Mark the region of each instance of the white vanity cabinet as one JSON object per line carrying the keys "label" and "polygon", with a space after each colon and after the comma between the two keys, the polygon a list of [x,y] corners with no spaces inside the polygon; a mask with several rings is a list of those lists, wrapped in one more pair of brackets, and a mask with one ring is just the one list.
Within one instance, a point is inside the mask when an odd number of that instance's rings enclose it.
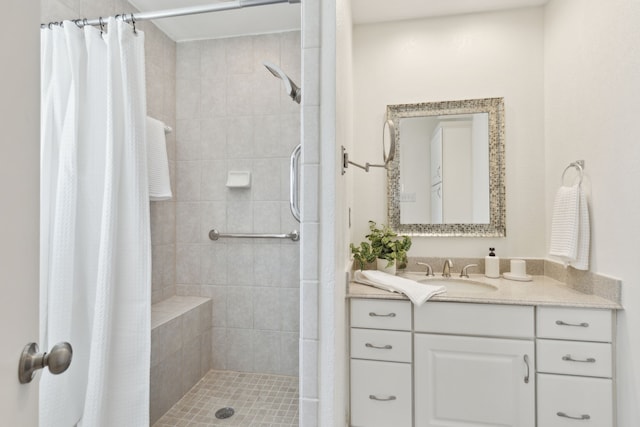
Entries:
{"label": "white vanity cabinet", "polygon": [[521,306],[504,306],[489,304],[427,303],[420,308],[415,309],[414,365],[415,411],[415,427],[491,426],[535,427],[535,359],[533,327],[533,308]]}
{"label": "white vanity cabinet", "polygon": [[479,427],[559,427],[576,426],[615,427],[614,378],[614,344],[615,310],[600,309],[503,304],[430,301],[418,308],[403,300],[367,299],[352,298],[350,305],[351,427]]}
{"label": "white vanity cabinet", "polygon": [[412,309],[410,301],[370,300],[351,300],[350,358],[351,384],[350,391],[351,413],[351,427],[411,427],[413,416],[412,403],[413,399],[412,386]]}
{"label": "white vanity cabinet", "polygon": [[537,375],[537,407],[538,427],[558,427],[570,425],[609,427],[614,425],[613,384],[614,373],[613,360],[613,336],[614,314],[611,310],[555,307],[539,307],[537,315],[537,338],[536,342],[538,362]]}

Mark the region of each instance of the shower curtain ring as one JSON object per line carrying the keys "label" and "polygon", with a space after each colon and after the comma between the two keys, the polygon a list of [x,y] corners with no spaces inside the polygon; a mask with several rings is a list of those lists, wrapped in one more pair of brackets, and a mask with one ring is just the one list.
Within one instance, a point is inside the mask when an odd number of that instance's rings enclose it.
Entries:
{"label": "shower curtain ring", "polygon": [[136,23],[135,18],[133,13],[131,13],[130,16],[131,21],[133,28],[133,33],[136,35],[138,35],[136,27]]}
{"label": "shower curtain ring", "polygon": [[103,19],[100,15],[99,19],[99,23],[100,29],[101,34],[104,34],[104,24]]}

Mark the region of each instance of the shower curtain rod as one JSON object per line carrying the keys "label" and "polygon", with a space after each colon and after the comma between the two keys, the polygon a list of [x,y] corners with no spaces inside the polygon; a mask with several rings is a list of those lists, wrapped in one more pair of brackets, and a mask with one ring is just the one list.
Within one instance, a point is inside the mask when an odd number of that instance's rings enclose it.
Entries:
{"label": "shower curtain rod", "polygon": [[[115,16],[122,19],[126,22],[131,22],[133,23],[141,21],[199,14],[228,10],[240,9],[248,7],[285,3],[300,3],[300,0],[235,0],[231,1],[226,1],[207,5],[195,6],[148,12],[130,13],[125,13]],[[103,25],[106,18],[100,17],[93,19],[76,19],[71,21],[80,27],[87,25]],[[51,22],[47,24],[41,24],[42,28],[60,24],[60,22]]]}

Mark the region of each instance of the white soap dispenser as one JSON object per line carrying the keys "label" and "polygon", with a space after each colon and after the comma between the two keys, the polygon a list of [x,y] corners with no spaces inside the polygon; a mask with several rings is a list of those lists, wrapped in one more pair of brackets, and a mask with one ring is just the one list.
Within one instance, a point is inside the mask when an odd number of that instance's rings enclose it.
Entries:
{"label": "white soap dispenser", "polygon": [[500,258],[494,254],[495,248],[489,248],[490,252],[488,256],[485,257],[485,276],[489,278],[500,278]]}

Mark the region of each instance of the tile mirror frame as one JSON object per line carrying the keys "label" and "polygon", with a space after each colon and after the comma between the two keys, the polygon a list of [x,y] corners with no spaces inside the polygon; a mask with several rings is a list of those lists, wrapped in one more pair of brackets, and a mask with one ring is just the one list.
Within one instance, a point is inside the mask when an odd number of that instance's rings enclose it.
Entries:
{"label": "tile mirror frame", "polygon": [[[395,157],[387,169],[387,216],[390,227],[397,233],[415,236],[454,236],[477,237],[506,237],[505,170],[504,99],[505,98],[490,98],[408,104],[387,105],[387,119],[392,120],[395,125],[396,147]],[[459,223],[431,224],[401,224],[400,205],[400,154],[402,147],[402,137],[400,133],[400,121],[404,118],[464,114],[474,113],[488,113],[489,177],[489,223],[473,223],[463,224]]]}

